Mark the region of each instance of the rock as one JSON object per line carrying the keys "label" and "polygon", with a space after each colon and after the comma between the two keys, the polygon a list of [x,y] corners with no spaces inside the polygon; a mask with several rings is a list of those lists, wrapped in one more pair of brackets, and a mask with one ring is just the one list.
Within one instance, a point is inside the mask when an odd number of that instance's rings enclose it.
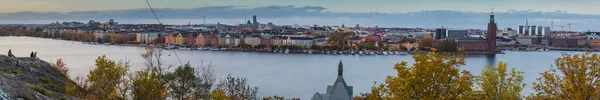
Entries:
{"label": "rock", "polygon": [[50,63],[36,58],[24,57],[9,57],[4,55],[0,55],[0,100],[7,100],[4,98],[8,98],[16,100],[24,99],[27,100],[49,100],[69,98],[74,99],[78,99],[64,94],[66,84],[68,84],[75,87],[75,83],[66,76],[64,75],[58,70],[52,67]]}

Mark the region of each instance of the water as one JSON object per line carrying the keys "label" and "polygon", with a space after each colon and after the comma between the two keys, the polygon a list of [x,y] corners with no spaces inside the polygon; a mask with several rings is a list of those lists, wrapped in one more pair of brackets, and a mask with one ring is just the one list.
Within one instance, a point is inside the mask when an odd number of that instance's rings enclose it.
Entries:
{"label": "water", "polygon": [[[340,60],[343,61],[344,69],[344,77],[348,85],[354,86],[354,95],[361,93],[369,92],[372,86],[374,81],[383,82],[387,75],[396,75],[393,65],[401,61],[413,62],[412,57],[399,55],[373,56],[329,55],[291,54],[266,53],[250,52],[216,51],[198,51],[176,50],[176,52],[184,63],[189,61],[192,65],[198,65],[202,62],[211,64],[215,70],[217,76],[221,79],[225,77],[229,74],[233,76],[240,76],[248,78],[250,85],[260,87],[259,92],[259,96],[273,96],[298,97],[304,99],[309,99],[316,92],[325,93],[327,85],[332,85],[336,78],[337,72],[337,65]],[[134,71],[143,68],[143,62],[140,54],[144,52],[144,48],[138,47],[112,46],[83,44],[79,42],[38,38],[26,37],[0,37],[0,53],[5,54],[10,48],[16,56],[28,56],[33,51],[38,52],[37,56],[46,61],[53,62],[62,57],[71,71],[70,76],[85,76],[94,66],[94,61],[98,56],[105,55],[109,58],[115,60],[130,60],[132,67],[130,71]],[[498,61],[503,61],[508,63],[509,68],[515,68],[520,71],[524,71],[524,81],[527,85],[522,94],[528,94],[535,91],[532,88],[532,84],[541,72],[545,71],[554,63],[554,59],[561,56],[561,52],[557,51],[549,52],[510,52],[493,56],[479,55],[471,55],[466,58],[466,65],[460,68],[470,71],[474,75],[478,75],[489,62],[493,64]],[[169,50],[164,52],[168,64],[173,65],[180,65],[173,51]],[[567,52],[570,53],[584,53],[582,52]]]}

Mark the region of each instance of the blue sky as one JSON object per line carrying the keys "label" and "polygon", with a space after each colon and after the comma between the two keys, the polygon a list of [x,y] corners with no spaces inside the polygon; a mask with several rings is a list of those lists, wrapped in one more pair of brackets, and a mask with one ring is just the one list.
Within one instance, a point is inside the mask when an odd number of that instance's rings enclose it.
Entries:
{"label": "blue sky", "polygon": [[[156,8],[192,8],[214,6],[228,6],[251,7],[260,7],[276,5],[281,6],[293,5],[296,6],[320,6],[328,8],[326,11],[337,12],[373,12],[392,13],[415,12],[426,10],[451,10],[477,12],[487,12],[493,7],[498,11],[521,10],[529,10],[547,12],[553,12],[558,10],[581,14],[600,14],[597,9],[600,9],[596,4],[600,4],[600,0],[150,0]],[[46,12],[67,12],[76,11],[99,10],[116,10],[140,8],[146,8],[145,0],[3,0],[0,6],[0,13],[25,11]]]}

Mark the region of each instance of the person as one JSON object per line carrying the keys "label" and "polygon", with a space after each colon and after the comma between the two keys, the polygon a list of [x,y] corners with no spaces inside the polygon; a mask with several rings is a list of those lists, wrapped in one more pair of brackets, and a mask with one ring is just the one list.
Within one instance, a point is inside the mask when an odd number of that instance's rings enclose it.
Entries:
{"label": "person", "polygon": [[15,57],[12,53],[11,49],[9,49],[8,54],[9,57]]}
{"label": "person", "polygon": [[34,58],[37,58],[37,52],[34,52],[33,55]]}
{"label": "person", "polygon": [[31,52],[30,55],[30,57],[34,57],[34,52]]}

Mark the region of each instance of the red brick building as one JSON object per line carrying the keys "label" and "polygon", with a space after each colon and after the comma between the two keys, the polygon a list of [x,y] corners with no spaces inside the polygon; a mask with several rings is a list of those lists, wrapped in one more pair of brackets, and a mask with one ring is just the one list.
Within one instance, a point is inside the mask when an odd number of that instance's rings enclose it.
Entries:
{"label": "red brick building", "polygon": [[270,48],[272,45],[271,39],[260,39],[260,44],[262,44],[266,46],[268,48]]}
{"label": "red brick building", "polygon": [[210,45],[215,46],[217,46],[219,44],[219,40],[216,34],[212,34],[210,38]]}

